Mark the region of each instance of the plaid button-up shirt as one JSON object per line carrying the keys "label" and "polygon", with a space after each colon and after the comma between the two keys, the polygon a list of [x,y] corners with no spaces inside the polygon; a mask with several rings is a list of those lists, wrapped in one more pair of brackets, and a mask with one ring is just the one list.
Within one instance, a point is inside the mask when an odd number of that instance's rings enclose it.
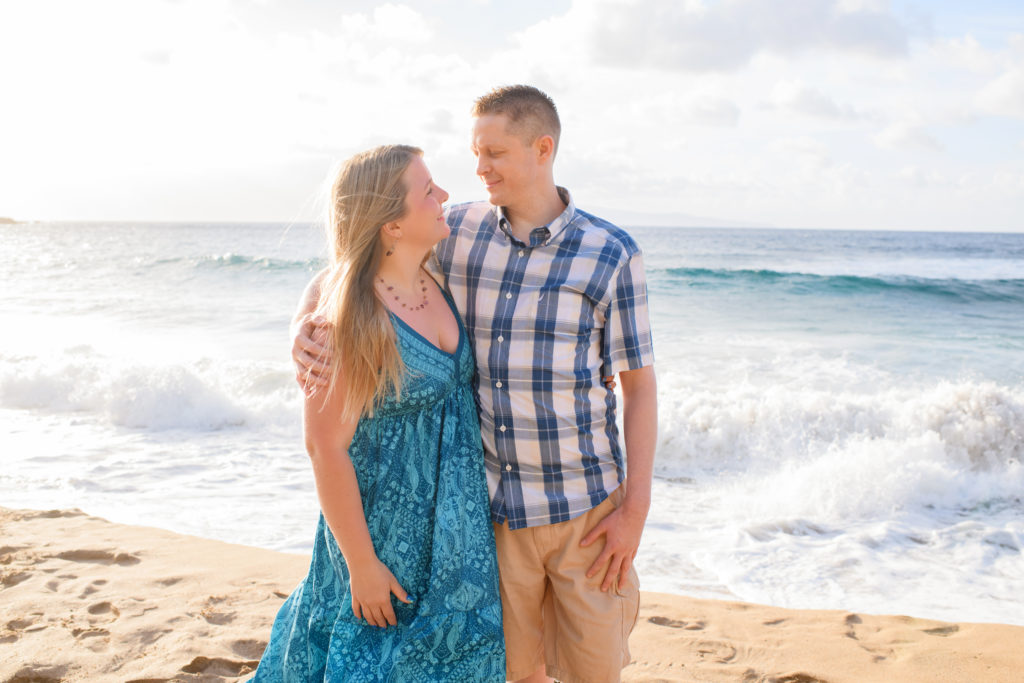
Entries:
{"label": "plaid button-up shirt", "polygon": [[602,382],[602,377],[653,364],[653,355],[643,263],[639,248],[625,230],[576,209],[567,191],[558,189],[567,207],[550,225],[532,230],[528,245],[514,238],[502,211],[486,202],[455,205],[447,213],[452,235],[437,246],[429,265],[448,288],[466,323],[477,364],[476,386],[493,520],[514,529],[563,522],[594,508],[622,483],[625,475],[616,421],[616,397]]}

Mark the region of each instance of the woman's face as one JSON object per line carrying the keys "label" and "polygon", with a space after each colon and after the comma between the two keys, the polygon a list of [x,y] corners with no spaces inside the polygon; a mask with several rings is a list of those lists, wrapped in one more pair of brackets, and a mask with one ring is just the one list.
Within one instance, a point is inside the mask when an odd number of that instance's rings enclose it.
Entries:
{"label": "woman's face", "polygon": [[443,205],[448,199],[449,195],[433,181],[429,171],[421,157],[415,156],[402,176],[408,190],[405,199],[406,214],[395,223],[402,229],[401,240],[428,249],[448,235],[450,231],[445,220]]}

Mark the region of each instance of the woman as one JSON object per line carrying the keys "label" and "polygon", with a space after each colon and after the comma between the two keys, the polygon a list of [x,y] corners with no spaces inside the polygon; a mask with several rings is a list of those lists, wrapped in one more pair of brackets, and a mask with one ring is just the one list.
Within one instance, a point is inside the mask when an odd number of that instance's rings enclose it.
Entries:
{"label": "woman", "polygon": [[280,609],[254,681],[504,681],[505,667],[496,561],[476,409],[470,383],[474,370],[466,333],[450,299],[421,268],[432,246],[449,234],[441,206],[449,195],[434,183],[417,147],[384,146],[356,155],[346,162],[333,184],[328,234],[332,263],[321,279],[318,312],[333,322],[326,332],[332,355],[329,386],[304,400],[304,431],[322,509],[308,575]]}

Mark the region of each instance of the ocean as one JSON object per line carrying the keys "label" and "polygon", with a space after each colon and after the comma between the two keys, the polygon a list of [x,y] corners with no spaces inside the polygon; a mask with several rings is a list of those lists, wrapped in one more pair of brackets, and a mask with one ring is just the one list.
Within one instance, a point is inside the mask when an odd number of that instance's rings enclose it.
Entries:
{"label": "ocean", "polygon": [[[643,589],[802,608],[821,608],[1024,625],[1024,234],[654,228],[630,230],[645,252],[659,387],[659,431],[653,503],[637,562]],[[289,359],[288,321],[305,283],[324,263],[323,231],[309,224],[38,223],[0,226],[0,506],[44,509],[74,507],[109,519],[290,552],[310,551],[318,510],[309,463],[301,439],[301,401]]]}

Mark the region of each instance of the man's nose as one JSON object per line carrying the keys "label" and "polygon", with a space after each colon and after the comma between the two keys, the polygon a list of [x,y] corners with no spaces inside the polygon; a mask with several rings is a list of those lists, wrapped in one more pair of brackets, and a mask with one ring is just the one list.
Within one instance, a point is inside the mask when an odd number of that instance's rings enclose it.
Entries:
{"label": "man's nose", "polygon": [[489,169],[489,165],[483,156],[480,156],[477,158],[476,173],[479,176],[485,175]]}

